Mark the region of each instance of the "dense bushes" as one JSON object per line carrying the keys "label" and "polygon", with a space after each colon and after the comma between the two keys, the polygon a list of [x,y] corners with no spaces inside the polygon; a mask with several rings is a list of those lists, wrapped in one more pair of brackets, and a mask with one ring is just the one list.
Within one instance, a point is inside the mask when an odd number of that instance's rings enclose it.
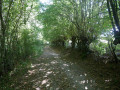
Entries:
{"label": "dense bushes", "polygon": [[[6,48],[6,53],[4,59],[1,59],[0,62],[0,66],[1,64],[0,68],[0,72],[1,74],[6,73],[11,70],[14,69],[14,68],[18,61],[19,62],[21,60],[23,61],[30,56],[36,55],[41,53],[42,49],[42,44],[43,42],[37,39],[37,36],[34,36],[37,34],[33,35],[35,34],[31,32],[32,31],[28,29],[24,29],[23,31],[19,33],[19,39],[18,37],[16,42],[15,40],[13,43],[7,45],[7,47],[8,47],[10,48]],[[10,46],[11,45],[13,46]]]}
{"label": "dense bushes", "polygon": [[[117,0],[116,1],[112,0],[106,0],[108,1],[102,0],[60,0],[62,1],[57,0],[53,0],[53,4],[47,5],[42,5],[42,9],[38,15],[38,20],[42,22],[43,26],[43,37],[48,41],[55,45],[61,45],[61,46],[65,45],[66,42],[70,41],[72,49],[77,48],[79,49],[79,51],[85,54],[87,54],[93,50],[93,52],[97,52],[96,51],[101,55],[107,52],[111,53],[114,58],[116,62],[118,61],[116,57],[113,42],[111,44],[107,42],[110,41],[114,41],[115,44],[119,43],[119,31],[117,31],[119,26],[119,16],[117,12],[119,12],[118,7],[119,9],[119,1]],[[67,38],[65,39],[61,38],[61,36]],[[114,30],[112,32],[112,26]],[[111,37],[107,37],[108,34]],[[113,39],[114,37],[115,39],[115,40]],[[103,36],[105,37],[100,37]],[[107,40],[110,39],[112,40]],[[111,24],[112,21],[112,25]]]}
{"label": "dense bushes", "polygon": [[38,40],[38,33],[35,28],[28,28],[28,22],[30,27],[31,26],[33,25],[29,22],[30,15],[32,14],[29,14],[35,10],[32,9],[36,6],[33,5],[33,1],[36,2],[33,0],[27,0],[28,1],[18,0],[17,1],[11,0],[8,1],[4,0],[0,0],[0,75],[5,74],[10,71],[13,70],[16,64],[19,60],[24,60],[28,57],[36,53],[36,48],[38,45],[39,47],[42,42]]}
{"label": "dense bushes", "polygon": [[[85,53],[90,51],[90,47],[89,49],[90,44],[96,40],[102,33],[106,32],[107,29],[111,28],[109,17],[107,10],[103,8],[107,8],[106,3],[105,1],[94,0],[91,4],[91,0],[89,1],[85,0],[79,0],[77,1],[73,0],[69,0],[63,1],[65,0],[60,1],[58,0],[54,0],[52,5],[43,5],[43,12],[41,9],[41,13],[38,16],[38,20],[42,22],[43,26],[43,35],[45,39],[51,42],[61,43],[61,41],[59,42],[57,42],[61,39],[65,42],[67,40],[72,41],[72,47],[73,49],[76,45],[79,49],[79,50]],[[61,36],[66,38],[65,40],[61,38],[61,37]],[[105,12],[107,13],[102,13]],[[44,10],[45,9],[47,10]]]}

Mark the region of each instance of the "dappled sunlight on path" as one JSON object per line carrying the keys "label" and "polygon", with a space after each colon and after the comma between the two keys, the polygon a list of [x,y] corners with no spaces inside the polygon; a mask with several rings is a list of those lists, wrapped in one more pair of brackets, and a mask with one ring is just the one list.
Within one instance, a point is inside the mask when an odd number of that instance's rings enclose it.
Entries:
{"label": "dappled sunlight on path", "polygon": [[88,73],[87,73],[78,65],[74,63],[70,62],[67,61],[62,59],[54,50],[48,47],[46,47],[44,51],[44,52],[41,57],[35,60],[31,65],[31,67],[26,74],[21,77],[21,80],[16,82],[17,85],[12,86],[15,87],[16,90],[18,89],[21,90],[25,89],[26,90],[89,90],[100,90],[97,86],[97,85],[93,79],[88,76]]}

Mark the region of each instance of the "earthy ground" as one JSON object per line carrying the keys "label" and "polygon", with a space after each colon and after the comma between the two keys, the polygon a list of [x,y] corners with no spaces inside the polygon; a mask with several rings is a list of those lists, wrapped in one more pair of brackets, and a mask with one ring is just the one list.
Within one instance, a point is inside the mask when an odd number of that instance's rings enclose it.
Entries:
{"label": "earthy ground", "polygon": [[[46,90],[120,90],[118,87],[118,89],[116,88],[111,87],[108,85],[103,83],[111,82],[110,81],[110,79],[104,79],[104,77],[102,77],[99,79],[95,79],[100,77],[97,76],[97,74],[94,75],[92,77],[91,72],[88,71],[91,69],[86,70],[83,66],[85,66],[86,65],[81,65],[77,62],[75,62],[67,59],[70,59],[68,58],[64,58],[62,57],[66,55],[61,55],[59,52],[54,49],[49,47],[50,46],[46,46],[43,53],[40,57],[33,61],[29,69],[24,72],[24,73],[20,75],[16,75],[12,76],[14,78],[12,82],[11,88],[10,90]],[[87,67],[89,67],[90,66],[86,66]],[[98,82],[101,81],[103,82]],[[97,73],[97,71],[95,72]],[[96,77],[94,76],[96,75]],[[5,90],[4,88],[3,90]],[[6,90],[8,90],[7,88]],[[98,80],[100,81],[97,81]]]}

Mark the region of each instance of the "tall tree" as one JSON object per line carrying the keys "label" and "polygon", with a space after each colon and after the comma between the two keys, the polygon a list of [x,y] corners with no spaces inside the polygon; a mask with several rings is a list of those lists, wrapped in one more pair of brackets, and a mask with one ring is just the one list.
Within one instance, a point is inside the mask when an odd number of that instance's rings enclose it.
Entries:
{"label": "tall tree", "polygon": [[[44,16],[43,18],[41,17],[43,21],[44,29],[46,26],[46,31],[48,30],[49,32],[46,32],[46,35],[50,32],[51,32],[51,35],[49,36],[53,36],[52,32],[53,32],[56,30],[53,30],[50,28],[57,29],[56,31],[59,32],[65,33],[71,37],[71,39],[73,42],[72,44],[74,48],[76,42],[81,51],[85,52],[89,51],[89,45],[100,35],[106,26],[105,27],[105,23],[107,23],[110,21],[107,21],[107,14],[108,16],[106,9],[104,9],[106,6],[106,2],[103,0],[102,1],[98,0],[64,0],[58,1],[60,0],[53,0],[53,5],[49,5],[43,13],[42,11],[43,16]],[[67,33],[70,32],[73,33],[74,31],[74,34]],[[58,28],[58,27],[62,27],[63,28]],[[57,36],[57,34],[56,33],[55,35]],[[51,21],[50,19],[51,17]],[[57,20],[57,24],[56,22]],[[69,31],[67,32],[65,31]],[[60,35],[59,33],[58,34],[59,35]]]}
{"label": "tall tree", "polygon": [[120,44],[120,20],[119,22],[120,16],[120,0],[107,0],[107,5],[109,13],[109,17],[110,17],[113,28],[114,32],[114,36],[115,38],[114,43],[115,45]]}
{"label": "tall tree", "polygon": [[31,12],[32,12],[33,8],[33,2],[37,0],[33,0],[4,0],[0,0],[0,73],[6,73],[10,70],[14,68],[15,63],[20,59],[22,59],[25,57],[23,56],[28,56],[29,53],[23,53],[27,51],[28,52],[29,52],[28,48],[31,48],[32,50],[32,44],[34,40],[32,42],[31,38],[32,40],[31,30],[26,28],[26,25]]}

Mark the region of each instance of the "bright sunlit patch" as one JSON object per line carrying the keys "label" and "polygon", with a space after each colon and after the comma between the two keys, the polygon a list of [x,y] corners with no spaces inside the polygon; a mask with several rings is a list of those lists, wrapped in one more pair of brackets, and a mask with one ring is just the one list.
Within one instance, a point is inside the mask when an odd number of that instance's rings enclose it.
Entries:
{"label": "bright sunlit patch", "polygon": [[46,76],[48,75],[44,76],[44,78],[48,77]]}
{"label": "bright sunlit patch", "polygon": [[59,57],[54,57],[56,59]]}
{"label": "bright sunlit patch", "polygon": [[71,39],[70,41],[69,39],[69,43],[72,43]]}
{"label": "bright sunlit patch", "polygon": [[36,88],[36,90],[40,90],[40,88]]}
{"label": "bright sunlit patch", "polygon": [[35,73],[35,70],[33,70],[29,71],[31,70],[28,71],[29,75],[31,75]]}
{"label": "bright sunlit patch", "polygon": [[112,80],[105,80],[105,82],[110,82]]}
{"label": "bright sunlit patch", "polygon": [[50,0],[38,0],[41,2],[45,4],[48,4],[49,5],[54,3]]}
{"label": "bright sunlit patch", "polygon": [[74,82],[79,82],[77,80]]}
{"label": "bright sunlit patch", "polygon": [[88,76],[86,75],[88,74],[84,73],[85,76]]}
{"label": "bright sunlit patch", "polygon": [[56,61],[52,61],[51,64],[56,64],[58,62]]}
{"label": "bright sunlit patch", "polygon": [[28,76],[24,76],[27,78],[28,78]]}
{"label": "bright sunlit patch", "polygon": [[46,80],[43,80],[41,84],[43,85],[47,83],[48,81],[48,79],[44,79]]}
{"label": "bright sunlit patch", "polygon": [[70,71],[69,69],[68,71]]}
{"label": "bright sunlit patch", "polygon": [[82,74],[79,76],[84,76]]}
{"label": "bright sunlit patch", "polygon": [[43,68],[39,69],[39,71],[44,71],[46,69],[41,69]]}
{"label": "bright sunlit patch", "polygon": [[84,84],[85,82],[85,80],[81,81],[80,80],[80,84]]}
{"label": "bright sunlit patch", "polygon": [[49,87],[50,85],[51,84],[47,84],[46,87]]}
{"label": "bright sunlit patch", "polygon": [[32,65],[31,63],[31,68],[34,68],[35,66],[36,65]]}
{"label": "bright sunlit patch", "polygon": [[44,64],[45,66],[49,66],[49,64]]}
{"label": "bright sunlit patch", "polygon": [[109,43],[107,42],[109,41],[105,40],[100,39],[100,41],[104,43]]}
{"label": "bright sunlit patch", "polygon": [[51,71],[49,72],[46,73],[47,76],[53,72]]}
{"label": "bright sunlit patch", "polygon": [[62,65],[64,66],[68,66],[70,65],[64,64]]}
{"label": "bright sunlit patch", "polygon": [[33,68],[37,66],[40,66],[40,64],[33,64],[35,65],[31,64],[31,68]]}
{"label": "bright sunlit patch", "polygon": [[85,86],[85,90],[89,89],[87,88],[89,87]]}
{"label": "bright sunlit patch", "polygon": [[43,36],[40,32],[38,35],[38,39],[41,40],[43,39]]}
{"label": "bright sunlit patch", "polygon": [[51,54],[54,56],[58,56],[58,54],[54,53]]}

